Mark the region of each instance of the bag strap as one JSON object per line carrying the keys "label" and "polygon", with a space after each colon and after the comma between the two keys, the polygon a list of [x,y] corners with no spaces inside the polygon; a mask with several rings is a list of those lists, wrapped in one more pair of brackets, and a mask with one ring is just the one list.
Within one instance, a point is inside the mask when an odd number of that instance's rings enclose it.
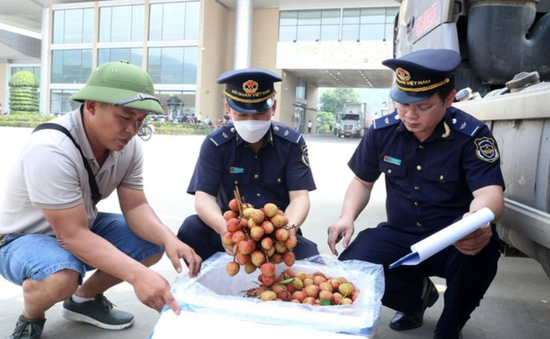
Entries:
{"label": "bag strap", "polygon": [[37,131],[42,130],[49,129],[56,130],[66,135],[73,143],[80,153],[86,170],[88,174],[88,181],[92,194],[91,198],[94,206],[101,200],[101,194],[99,191],[98,186],[91,168],[80,147],[68,130],[64,127],[58,124],[52,123],[44,123],[37,126],[33,131],[33,133]]}

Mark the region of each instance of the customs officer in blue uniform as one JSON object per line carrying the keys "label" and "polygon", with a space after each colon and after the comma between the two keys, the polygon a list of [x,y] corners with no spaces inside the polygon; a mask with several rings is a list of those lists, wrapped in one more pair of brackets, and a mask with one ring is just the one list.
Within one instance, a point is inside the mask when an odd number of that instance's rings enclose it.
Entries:
{"label": "customs officer in blue uniform", "polygon": [[[480,301],[496,274],[499,255],[499,239],[493,226],[486,225],[416,266],[402,266],[390,270],[387,266],[410,252],[410,246],[475,211],[487,206],[498,219],[504,208],[503,198],[504,182],[500,168],[498,148],[488,126],[458,109],[451,107],[456,93],[451,76],[461,61],[459,54],[451,50],[431,50],[416,51],[397,59],[386,60],[382,63],[396,71],[396,83],[390,94],[396,105],[396,112],[375,120],[348,163],[355,175],[347,190],[340,218],[328,228],[328,243],[333,253],[337,254],[336,245],[342,238],[345,249],[338,259],[342,260],[359,259],[384,265],[386,286],[383,304],[398,311],[389,324],[391,328],[398,331],[421,327],[425,309],[437,301],[439,293],[428,277],[438,276],[446,279],[447,288],[444,294],[444,308],[434,332],[434,338],[455,339],[461,337],[461,330]],[[354,229],[354,221],[368,203],[373,186],[382,172],[385,176],[387,221],[374,228],[363,230],[350,245]]]}
{"label": "customs officer in blue uniform", "polygon": [[221,241],[227,230],[223,212],[229,209],[228,203],[234,196],[235,187],[239,188],[240,194],[249,203],[258,208],[267,203],[275,203],[289,219],[289,225],[296,225],[292,232],[297,230],[298,244],[294,249],[297,260],[318,254],[317,245],[302,236],[299,228],[306,218],[310,208],[309,191],[316,188],[310,168],[306,143],[300,133],[285,125],[271,120],[276,108],[274,83],[282,80],[279,76],[271,71],[260,69],[246,69],[226,72],[218,78],[218,83],[227,85],[224,92],[226,99],[225,108],[231,118],[232,122],[208,135],[202,145],[199,157],[187,192],[195,195],[195,205],[197,214],[187,217],[178,231],[178,239],[185,239],[201,258],[206,259],[218,251],[225,251],[232,254],[232,248],[223,246]]}

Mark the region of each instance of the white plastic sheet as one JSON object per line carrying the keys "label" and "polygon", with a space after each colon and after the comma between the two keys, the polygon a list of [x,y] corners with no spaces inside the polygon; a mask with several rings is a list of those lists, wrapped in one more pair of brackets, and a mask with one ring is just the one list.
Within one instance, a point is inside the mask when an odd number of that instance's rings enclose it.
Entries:
{"label": "white plastic sheet", "polygon": [[[228,276],[225,269],[227,262],[234,259],[226,254],[220,253],[205,261],[199,277],[191,279],[182,275],[173,286],[173,293],[184,313],[177,318],[170,309],[165,309],[154,330],[153,339],[175,338],[165,336],[165,333],[176,333],[183,328],[190,332],[199,325],[203,330],[213,334],[220,329],[217,324],[227,322],[237,324],[239,328],[249,330],[261,324],[272,328],[270,334],[277,333],[318,332],[324,335],[340,333],[369,337],[373,334],[380,315],[381,301],[384,289],[383,266],[355,260],[342,262],[333,257],[317,256],[304,260],[298,260],[292,268],[296,272],[312,273],[319,271],[331,277],[344,277],[353,283],[361,292],[354,305],[330,306],[315,306],[274,301],[266,302],[253,298],[244,297],[246,290],[258,286],[257,279],[259,270],[251,274],[245,274],[243,267],[235,277]],[[278,264],[277,275],[288,267],[283,264]],[[226,337],[232,333],[224,331]]]}

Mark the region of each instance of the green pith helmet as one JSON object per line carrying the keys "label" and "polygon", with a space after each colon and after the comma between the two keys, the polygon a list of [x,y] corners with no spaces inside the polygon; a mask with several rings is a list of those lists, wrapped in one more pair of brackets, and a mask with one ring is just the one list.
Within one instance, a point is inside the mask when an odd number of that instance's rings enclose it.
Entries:
{"label": "green pith helmet", "polygon": [[71,96],[71,100],[82,102],[85,100],[90,100],[112,104],[116,106],[121,106],[139,109],[160,114],[165,114],[158,99],[154,95],[154,89],[152,81],[148,74],[140,68],[125,61],[105,63],[93,71],[84,87]]}

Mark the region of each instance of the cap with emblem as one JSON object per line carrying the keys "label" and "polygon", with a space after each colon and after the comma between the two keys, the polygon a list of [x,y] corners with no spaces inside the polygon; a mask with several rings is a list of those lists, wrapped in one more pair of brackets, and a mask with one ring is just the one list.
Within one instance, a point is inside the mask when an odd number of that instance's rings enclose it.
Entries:
{"label": "cap with emblem", "polygon": [[396,82],[390,93],[391,98],[398,103],[407,104],[420,102],[430,97],[442,86],[449,83],[454,72],[461,62],[461,58],[459,54],[453,50],[445,49],[426,49],[407,54],[399,58],[386,60],[381,63],[394,70],[396,74]]}
{"label": "cap with emblem", "polygon": [[282,80],[280,76],[273,72],[263,69],[256,69],[251,68],[229,71],[222,74],[217,81],[220,84],[226,84],[224,94],[230,107],[236,111],[243,114],[254,114],[263,112],[269,109],[273,106],[275,93],[274,83]]}
{"label": "cap with emblem", "polygon": [[160,114],[165,114],[159,101],[154,95],[154,90],[153,83],[149,75],[143,69],[125,61],[105,63],[101,65],[95,70],[91,74],[85,86],[72,96],[71,100],[82,102],[85,100],[92,100],[112,104],[116,106],[121,106],[139,109]]}

